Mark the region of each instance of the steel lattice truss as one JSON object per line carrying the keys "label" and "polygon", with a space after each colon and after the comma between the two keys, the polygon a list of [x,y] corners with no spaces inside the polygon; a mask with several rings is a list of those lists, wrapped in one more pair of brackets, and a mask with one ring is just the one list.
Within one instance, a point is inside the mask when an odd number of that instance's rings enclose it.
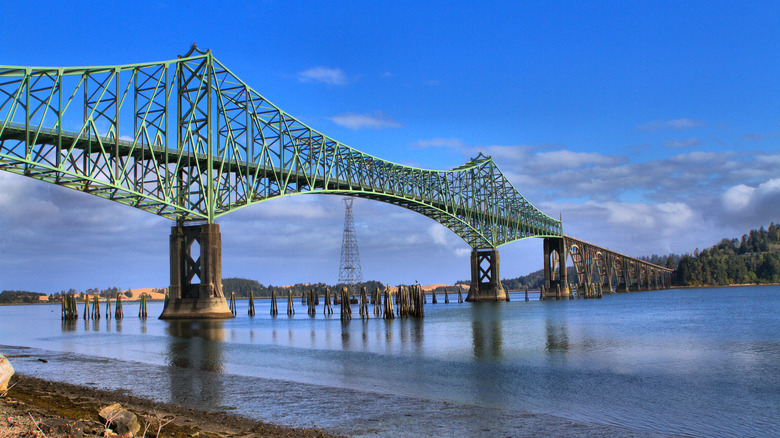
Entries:
{"label": "steel lattice truss", "polygon": [[612,289],[614,279],[619,283],[630,287],[635,285],[639,290],[645,289],[655,289],[671,287],[671,275],[674,270],[657,265],[579,240],[568,236],[563,236],[565,249],[572,260],[577,278],[577,284],[587,284],[594,283],[595,279]]}
{"label": "steel lattice truss", "polygon": [[114,200],[176,221],[203,220],[210,222],[232,210],[276,197],[302,193],[334,194],[375,199],[416,211],[448,227],[475,248],[491,248],[526,237],[562,236],[562,223],[538,211],[512,186],[489,157],[480,156],[455,169],[444,171],[418,169],[381,160],[342,144],[311,129],[266,100],[213,57],[210,51],[203,52],[193,47],[188,54],[175,60],[154,63],[97,67],[0,67],[0,169]]}

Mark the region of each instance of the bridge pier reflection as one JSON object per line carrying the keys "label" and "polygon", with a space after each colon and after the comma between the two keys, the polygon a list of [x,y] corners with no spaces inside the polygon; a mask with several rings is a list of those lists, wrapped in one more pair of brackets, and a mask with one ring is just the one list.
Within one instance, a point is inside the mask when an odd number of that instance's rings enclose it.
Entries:
{"label": "bridge pier reflection", "polygon": [[220,319],[233,317],[222,291],[221,276],[221,237],[218,224],[185,225],[178,222],[171,230],[170,243],[170,287],[160,319]]}
{"label": "bridge pier reflection", "polygon": [[170,376],[170,403],[183,405],[190,404],[200,406],[221,406],[223,393],[223,379],[221,375],[223,368],[223,356],[222,347],[225,336],[225,330],[222,325],[222,321],[171,321],[168,330],[167,363]]}

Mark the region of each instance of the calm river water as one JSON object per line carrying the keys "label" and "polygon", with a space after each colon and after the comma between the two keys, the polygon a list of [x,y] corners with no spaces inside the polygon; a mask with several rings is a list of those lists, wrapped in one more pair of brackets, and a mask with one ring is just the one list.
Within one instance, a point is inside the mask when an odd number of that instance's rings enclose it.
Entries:
{"label": "calm river water", "polygon": [[[239,301],[238,318],[219,322],[169,322],[157,320],[162,303],[150,303],[146,321],[137,318],[138,303],[125,303],[125,319],[61,322],[59,305],[0,306],[0,352],[13,357],[17,372],[49,379],[109,389],[122,389],[135,395],[208,410],[229,412],[279,424],[324,428],[334,432],[358,436],[537,436],[541,435],[594,436],[778,436],[780,429],[780,287],[742,287],[736,288],[656,291],[609,295],[600,300],[524,301],[522,295],[513,295],[511,303],[451,304],[427,304],[424,320],[360,320],[353,305],[354,320],[343,325],[336,305],[330,318],[320,313],[312,319],[296,299],[296,316],[269,317],[269,301],[258,299],[257,317],[247,317],[247,301]],[[279,301],[280,311],[285,312],[286,300]]]}

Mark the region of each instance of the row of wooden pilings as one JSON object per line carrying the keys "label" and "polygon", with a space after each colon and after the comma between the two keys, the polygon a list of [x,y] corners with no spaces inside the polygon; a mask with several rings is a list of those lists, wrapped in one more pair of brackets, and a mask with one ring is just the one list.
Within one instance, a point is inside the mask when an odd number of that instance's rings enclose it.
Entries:
{"label": "row of wooden pilings", "polygon": [[[599,299],[603,297],[603,285],[599,283],[595,284],[591,283],[582,285],[576,290],[576,294],[573,290],[569,294],[567,299],[582,298],[588,299],[595,298]],[[558,300],[562,298],[560,285],[559,283],[556,287],[555,299]],[[545,300],[545,288],[543,284],[540,290],[540,301]],[[526,286],[525,291],[525,300],[528,301],[528,290]]]}
{"label": "row of wooden pilings", "polygon": [[[77,307],[77,302],[75,294],[68,294],[61,297],[61,306],[62,310],[61,315],[62,320],[76,320],[80,317]],[[100,303],[100,298],[97,294],[91,298],[87,295],[84,300],[83,317],[85,320],[92,319],[96,320],[101,318]],[[122,294],[118,293],[115,299],[115,309],[113,313],[114,318],[121,319],[124,317]],[[147,295],[142,293],[139,308],[139,317],[143,318],[147,318]],[[112,317],[111,304],[111,297],[106,297],[105,317],[108,319]]]}
{"label": "row of wooden pilings", "polygon": [[[458,288],[458,303],[464,303],[463,299],[462,292],[460,288]],[[445,299],[444,303],[447,304],[449,303],[449,296],[448,292],[446,288],[444,288],[444,293]],[[437,304],[437,296],[434,289],[431,294],[432,294],[432,304]]]}
{"label": "row of wooden pilings", "polygon": [[[378,288],[369,296],[365,286],[361,288],[358,301],[360,318],[365,319],[370,318],[369,304],[373,304],[373,314],[375,318],[394,319],[396,316],[418,318],[424,317],[424,306],[427,302],[427,297],[419,284],[409,286],[399,285],[394,292],[390,287],[381,292]],[[332,304],[340,304],[340,320],[347,321],[352,319],[352,300],[348,288],[344,285],[338,295],[334,294],[332,301],[330,288],[325,288],[323,315],[333,315]],[[317,312],[316,307],[320,302],[318,290],[311,289],[308,294],[301,295],[301,303],[308,306],[308,312],[309,316],[315,316]],[[270,316],[278,316],[277,294],[276,290],[272,288],[271,297]],[[287,293],[287,315],[292,317],[295,313],[294,302],[291,291]],[[248,316],[256,315],[253,293],[251,291],[249,297]],[[235,296],[232,292],[229,301],[230,308],[234,315],[236,314]],[[458,302],[463,303],[462,291],[458,288]],[[445,303],[449,303],[449,296],[445,287]],[[437,303],[436,295],[434,291],[432,299],[433,304]],[[394,295],[396,299],[396,305],[393,304]]]}

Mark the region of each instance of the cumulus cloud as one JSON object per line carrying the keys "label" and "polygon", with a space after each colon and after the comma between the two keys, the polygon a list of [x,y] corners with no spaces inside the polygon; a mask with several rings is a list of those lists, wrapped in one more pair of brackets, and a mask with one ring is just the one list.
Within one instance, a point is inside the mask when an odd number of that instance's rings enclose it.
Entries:
{"label": "cumulus cloud", "polygon": [[701,219],[695,208],[687,203],[679,202],[653,203],[642,202],[598,201],[588,201],[583,203],[546,202],[541,204],[541,208],[550,210],[561,209],[566,234],[633,256],[689,251],[709,238],[710,228],[700,227]]}
{"label": "cumulus cloud", "polygon": [[636,130],[645,131],[675,130],[681,130],[704,126],[705,122],[684,118],[678,119],[664,121],[653,121],[637,126]]}
{"label": "cumulus cloud", "polygon": [[701,144],[701,139],[697,138],[689,138],[681,140],[668,140],[663,143],[664,146],[674,148],[688,148],[697,146]]}
{"label": "cumulus cloud", "polygon": [[464,142],[457,138],[436,138],[428,140],[419,140],[411,144],[412,147],[419,148],[441,148],[462,149],[466,146]]}
{"label": "cumulus cloud", "polygon": [[368,114],[344,113],[328,118],[338,125],[354,130],[367,129],[381,129],[402,127],[402,125],[396,122],[388,116],[380,112],[376,112],[372,115]]}
{"label": "cumulus cloud", "polygon": [[340,69],[321,66],[317,66],[300,72],[297,75],[298,80],[302,82],[315,82],[324,83],[330,85],[347,85],[347,75]]}
{"label": "cumulus cloud", "polygon": [[743,184],[734,185],[723,192],[720,198],[720,206],[724,215],[719,217],[720,222],[739,223],[746,227],[755,227],[767,224],[772,221],[777,222],[780,218],[780,178],[773,178],[754,186]]}

